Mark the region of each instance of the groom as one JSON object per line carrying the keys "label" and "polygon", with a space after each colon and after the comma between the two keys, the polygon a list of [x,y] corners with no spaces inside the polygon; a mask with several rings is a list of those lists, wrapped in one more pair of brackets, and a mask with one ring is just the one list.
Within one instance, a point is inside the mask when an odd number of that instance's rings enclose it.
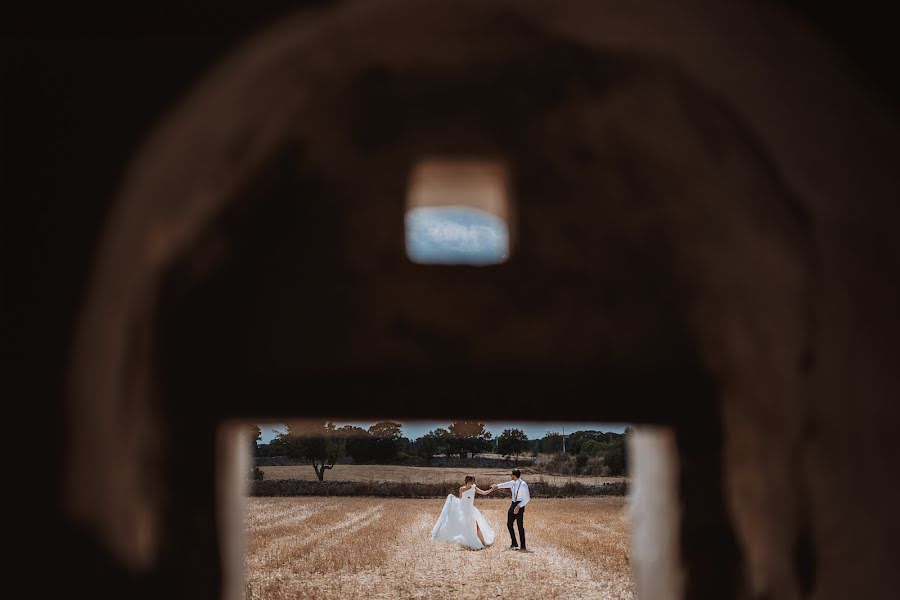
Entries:
{"label": "groom", "polygon": [[[512,502],[508,512],[508,519],[507,524],[511,539],[511,549],[515,550],[526,551],[525,533],[523,524],[524,508],[530,499],[530,495],[527,483],[520,479],[520,470],[516,469],[511,472],[512,480],[506,482],[492,485],[490,489],[500,488],[511,489],[512,493]],[[517,523],[521,547],[517,543],[513,525],[514,521]]]}

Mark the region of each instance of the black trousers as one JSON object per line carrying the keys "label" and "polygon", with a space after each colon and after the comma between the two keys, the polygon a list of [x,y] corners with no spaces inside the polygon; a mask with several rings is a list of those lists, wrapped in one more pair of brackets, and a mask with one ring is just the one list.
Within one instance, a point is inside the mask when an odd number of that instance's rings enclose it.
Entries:
{"label": "black trousers", "polygon": [[[523,524],[524,508],[520,508],[518,514],[513,513],[518,502],[512,502],[508,512],[507,526],[511,537],[511,546],[518,546],[522,549],[526,549],[525,533]],[[520,544],[517,544],[514,527],[514,521],[517,525],[519,534]]]}

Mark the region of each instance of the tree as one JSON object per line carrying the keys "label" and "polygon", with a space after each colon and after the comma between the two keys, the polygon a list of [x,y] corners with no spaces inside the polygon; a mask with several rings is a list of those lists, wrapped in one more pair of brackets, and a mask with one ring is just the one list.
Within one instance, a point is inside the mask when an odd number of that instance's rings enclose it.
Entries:
{"label": "tree", "polygon": [[492,434],[486,430],[484,424],[474,421],[459,421],[451,424],[448,428],[449,436],[448,453],[457,454],[462,458],[479,453],[491,450],[491,442]]}
{"label": "tree", "polygon": [[402,437],[397,441],[398,449],[398,453],[402,455],[404,454],[409,455],[414,454],[415,450],[413,441],[406,437]]}
{"label": "tree", "polygon": [[374,437],[381,439],[389,439],[393,441],[399,440],[402,436],[402,428],[400,424],[395,422],[385,421],[387,422],[379,422],[369,427],[368,432]]}
{"label": "tree", "polygon": [[576,432],[574,435],[582,434],[579,440],[577,459],[581,462],[575,462],[580,468],[588,464],[588,459],[592,457],[602,457],[602,463],[607,469],[609,475],[616,476],[625,474],[627,469],[626,442],[626,434],[595,432]]}
{"label": "tree", "polygon": [[380,422],[371,426],[368,431],[371,438],[372,446],[371,458],[377,463],[382,464],[391,462],[395,459],[399,449],[399,442],[402,437],[402,429],[400,424],[395,422]]}
{"label": "tree", "polygon": [[249,429],[251,441],[252,456],[256,456],[258,453],[259,444],[258,444],[261,439],[261,430],[259,426],[254,424]]}
{"label": "tree", "polygon": [[522,430],[518,429],[505,429],[497,439],[498,445],[498,452],[506,456],[513,456],[517,461],[519,455],[525,452],[528,447],[528,438]]}
{"label": "tree", "polygon": [[593,439],[589,439],[584,441],[580,446],[580,450],[577,454],[584,454],[588,456],[597,456],[602,453],[603,447],[600,443]]}
{"label": "tree", "polygon": [[625,441],[625,436],[620,436],[616,441],[611,444],[604,454],[604,463],[609,469],[609,474],[613,476],[617,476],[626,474],[627,461]]}
{"label": "tree", "polygon": [[578,430],[568,436],[566,444],[568,453],[574,454],[578,454],[582,452],[581,448],[583,444],[590,440],[597,442],[604,446],[613,442],[622,434],[592,430]]}
{"label": "tree", "polygon": [[[261,430],[259,426],[254,424],[249,429],[251,444],[251,457],[257,456],[259,453],[259,447],[258,443],[261,438]],[[254,464],[251,464],[250,471],[250,478],[254,480],[262,480],[264,477],[264,473],[259,467]],[[251,461],[256,459],[252,458]]]}
{"label": "tree", "polygon": [[286,456],[311,463],[319,481],[323,481],[325,469],[332,469],[336,461],[341,455],[343,449],[336,438],[336,430],[333,423],[320,421],[305,421],[286,425],[286,431],[279,432],[275,441],[283,448]]}
{"label": "tree", "polygon": [[416,452],[418,456],[425,458],[429,460],[436,455],[448,453],[449,433],[446,429],[438,428],[429,432],[416,440]]}
{"label": "tree", "polygon": [[563,445],[563,438],[561,434],[557,433],[550,433],[541,438],[540,442],[539,451],[543,453],[561,453]]}
{"label": "tree", "polygon": [[588,455],[584,453],[578,453],[575,458],[576,473],[582,473],[584,469],[587,465],[589,460],[590,460]]}
{"label": "tree", "polygon": [[273,457],[282,455],[283,449],[277,443],[277,439],[268,444],[257,444],[256,456],[261,457]]}
{"label": "tree", "polygon": [[371,436],[365,429],[350,425],[346,425],[336,430],[335,435],[337,441],[343,448],[344,455],[351,457],[355,463],[363,463],[371,461]]}

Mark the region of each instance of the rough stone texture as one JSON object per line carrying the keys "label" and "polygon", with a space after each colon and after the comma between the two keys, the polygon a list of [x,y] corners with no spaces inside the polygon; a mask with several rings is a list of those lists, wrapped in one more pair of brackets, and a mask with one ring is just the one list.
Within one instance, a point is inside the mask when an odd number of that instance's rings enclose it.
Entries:
{"label": "rough stone texture", "polygon": [[[710,588],[745,598],[888,598],[893,590],[900,498],[894,393],[900,386],[891,353],[900,337],[897,290],[897,120],[836,53],[798,22],[769,5],[724,6],[711,2],[561,2],[549,13],[540,2],[393,2],[347,5],[281,24],[233,54],[176,109],[144,147],[124,184],[101,249],[72,367],[70,508],[132,566],[187,564],[204,573],[216,562],[211,483],[186,476],[213,463],[212,442],[189,466],[171,461],[203,440],[163,436],[167,422],[191,423],[211,438],[218,418],[303,415],[491,418],[512,415],[574,419],[616,419],[669,424],[684,432],[702,422],[710,434],[699,447],[678,447],[685,475],[700,488],[683,491],[686,527],[710,513],[709,530],[735,542],[731,553],[683,538],[687,595],[703,595],[690,578],[711,577]],[[505,265],[483,268],[419,266],[403,256],[402,214],[409,167],[425,155],[501,156],[510,166],[514,201],[512,258]],[[697,508],[711,497],[712,513]]]}

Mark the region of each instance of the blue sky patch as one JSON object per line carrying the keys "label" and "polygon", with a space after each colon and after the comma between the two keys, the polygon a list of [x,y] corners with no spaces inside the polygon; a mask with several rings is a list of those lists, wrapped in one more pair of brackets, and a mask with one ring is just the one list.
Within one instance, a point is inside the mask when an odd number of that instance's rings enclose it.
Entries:
{"label": "blue sky patch", "polygon": [[508,256],[509,246],[509,237],[507,225],[502,219],[484,211],[464,206],[428,206],[410,209],[405,216],[407,254],[413,262],[427,264],[459,264],[486,265],[504,262]]}

